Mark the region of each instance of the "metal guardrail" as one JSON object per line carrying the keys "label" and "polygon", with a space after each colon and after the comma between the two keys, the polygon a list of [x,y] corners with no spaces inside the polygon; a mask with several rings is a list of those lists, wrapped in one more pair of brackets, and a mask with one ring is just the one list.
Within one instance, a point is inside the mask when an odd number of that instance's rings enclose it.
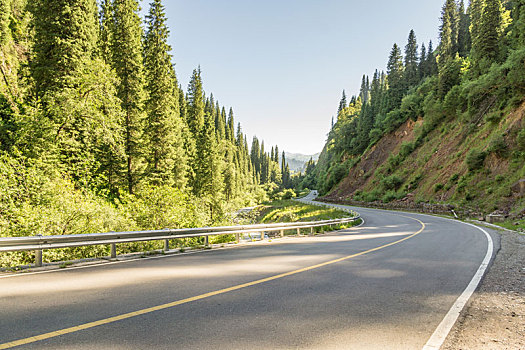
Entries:
{"label": "metal guardrail", "polygon": [[164,240],[164,250],[169,251],[169,239],[196,237],[205,237],[205,245],[209,246],[209,236],[226,235],[235,234],[237,242],[239,242],[241,233],[263,232],[261,236],[264,240],[264,232],[281,231],[280,236],[284,236],[284,231],[296,229],[300,235],[300,229],[309,228],[313,234],[313,228],[348,223],[359,219],[359,215],[355,212],[353,217],[321,221],[266,224],[198,228],[182,229],[172,229],[140,231],[98,233],[90,234],[37,236],[0,238],[0,252],[27,251],[35,251],[35,263],[37,267],[42,266],[42,250],[107,244],[111,244],[111,258],[116,258],[116,244],[134,242],[158,240]]}

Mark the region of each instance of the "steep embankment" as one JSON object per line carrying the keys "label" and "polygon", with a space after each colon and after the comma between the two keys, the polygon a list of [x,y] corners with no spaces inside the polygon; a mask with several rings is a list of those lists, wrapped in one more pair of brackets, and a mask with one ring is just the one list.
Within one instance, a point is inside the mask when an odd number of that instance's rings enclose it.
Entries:
{"label": "steep embankment", "polygon": [[362,155],[360,161],[349,169],[349,173],[325,198],[331,200],[347,200],[415,203],[428,202],[455,204],[485,213],[499,210],[520,216],[524,215],[525,203],[524,197],[525,191],[525,165],[516,152],[520,152],[523,140],[518,136],[525,127],[525,104],[505,115],[486,115],[480,114],[478,118],[468,123],[457,117],[444,117],[426,136],[422,136],[424,116],[416,121],[408,120],[395,131],[385,135]]}

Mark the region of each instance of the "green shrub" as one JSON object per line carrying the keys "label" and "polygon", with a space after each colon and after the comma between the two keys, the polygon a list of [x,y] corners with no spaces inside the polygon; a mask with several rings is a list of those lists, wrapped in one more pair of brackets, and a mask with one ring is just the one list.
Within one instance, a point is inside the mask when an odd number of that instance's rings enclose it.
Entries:
{"label": "green shrub", "polygon": [[400,148],[399,155],[404,159],[410,155],[415,149],[416,148],[416,144],[413,142],[403,142]]}
{"label": "green shrub", "polygon": [[483,151],[476,149],[470,150],[467,154],[465,161],[469,171],[474,171],[479,169],[483,166],[485,158],[486,158],[486,153]]}
{"label": "green shrub", "polygon": [[496,137],[491,141],[489,146],[488,151],[495,154],[500,157],[504,157],[507,155],[508,151],[508,147],[502,135]]}
{"label": "green shrub", "polygon": [[444,185],[440,183],[436,184],[434,186],[434,192],[436,193],[440,191],[444,188]]}
{"label": "green shrub", "polygon": [[386,177],[381,180],[381,184],[385,190],[396,190],[403,184],[403,180],[397,176],[396,175],[393,175]]}
{"label": "green shrub", "polygon": [[381,197],[382,202],[387,203],[388,203],[396,199],[396,192],[394,191],[388,191]]}
{"label": "green shrub", "polygon": [[525,151],[525,128],[522,128],[520,132],[518,134],[516,140],[518,149],[521,151]]}

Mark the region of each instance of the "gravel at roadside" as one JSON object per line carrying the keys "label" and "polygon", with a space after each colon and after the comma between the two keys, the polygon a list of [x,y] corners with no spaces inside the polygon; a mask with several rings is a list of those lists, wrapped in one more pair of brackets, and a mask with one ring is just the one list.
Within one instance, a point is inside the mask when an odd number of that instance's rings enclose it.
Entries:
{"label": "gravel at roadside", "polygon": [[514,232],[500,231],[501,237],[501,248],[477,292],[473,296],[463,311],[444,344],[442,349],[446,350],[457,349],[467,350],[480,349],[525,349],[525,236]]}

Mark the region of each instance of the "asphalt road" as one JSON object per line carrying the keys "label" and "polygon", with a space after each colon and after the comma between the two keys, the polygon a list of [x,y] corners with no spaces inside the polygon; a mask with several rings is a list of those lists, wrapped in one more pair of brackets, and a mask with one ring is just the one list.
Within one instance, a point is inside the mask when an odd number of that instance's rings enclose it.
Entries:
{"label": "asphalt road", "polygon": [[356,208],[365,220],[364,226],[322,236],[278,239],[270,242],[225,249],[215,249],[189,255],[177,255],[38,274],[0,278],[0,348],[9,348],[8,342],[22,340],[21,349],[421,349],[477,271],[487,251],[487,239],[479,229],[457,222],[421,215]]}

